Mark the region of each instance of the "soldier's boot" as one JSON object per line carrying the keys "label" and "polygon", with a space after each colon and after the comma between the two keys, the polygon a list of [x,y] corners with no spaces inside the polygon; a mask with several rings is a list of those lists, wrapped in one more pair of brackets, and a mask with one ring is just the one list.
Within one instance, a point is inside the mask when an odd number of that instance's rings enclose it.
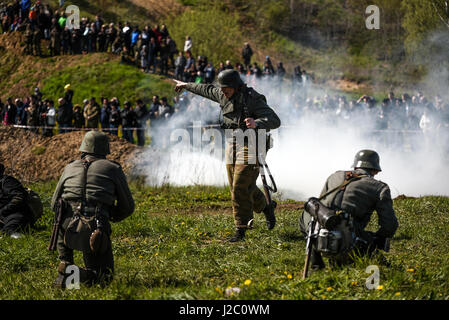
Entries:
{"label": "soldier's boot", "polygon": [[237,228],[235,233],[234,236],[229,239],[228,242],[234,242],[243,241],[245,236],[246,229],[244,228]]}
{"label": "soldier's boot", "polygon": [[274,212],[274,211],[277,206],[277,202],[275,201],[273,199],[269,205],[268,203],[263,211],[266,219],[267,228],[270,230],[274,228],[276,223],[276,218]]}
{"label": "soldier's boot", "polygon": [[80,268],[82,267],[79,268],[80,274],[80,282],[84,284],[89,287],[90,286],[91,286],[98,282],[98,275],[96,271],[88,268]]}
{"label": "soldier's boot", "polygon": [[56,288],[61,289],[65,289],[66,287],[66,280],[67,278],[66,269],[68,266],[73,264],[73,263],[66,261],[61,261],[57,269],[58,273],[58,275],[54,282],[53,283],[53,287]]}
{"label": "soldier's boot", "polygon": [[312,250],[311,255],[311,271],[312,273],[325,268],[325,264],[322,257],[320,253],[319,253],[314,250]]}

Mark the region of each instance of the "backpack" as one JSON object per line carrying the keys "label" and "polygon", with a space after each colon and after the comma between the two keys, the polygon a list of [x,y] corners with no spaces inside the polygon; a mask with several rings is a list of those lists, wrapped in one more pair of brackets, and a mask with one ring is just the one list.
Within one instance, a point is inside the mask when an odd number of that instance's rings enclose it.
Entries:
{"label": "backpack", "polygon": [[316,237],[316,250],[326,257],[331,258],[346,258],[354,247],[356,237],[354,232],[352,215],[346,212],[339,210],[333,210],[323,205],[320,200],[338,189],[345,191],[347,185],[352,182],[366,176],[367,175],[357,175],[350,171],[345,172],[345,179],[343,183],[337,187],[329,191],[318,199],[314,198],[308,199],[313,201],[313,206],[316,216],[319,210],[321,212],[326,212],[327,217],[331,217],[336,218],[333,220],[338,222],[327,228],[320,224],[318,219],[315,228],[314,233]]}
{"label": "backpack", "polygon": [[[32,224],[33,224],[42,216],[43,212],[43,205],[40,197],[38,193],[29,188],[22,188],[24,189],[26,198],[25,199],[27,205],[32,215],[31,225]],[[3,186],[4,180],[6,176],[4,176],[1,180],[1,187],[3,190]]]}
{"label": "backpack", "polygon": [[42,216],[43,212],[43,205],[40,197],[38,193],[29,188],[25,188],[26,194],[26,198],[27,204],[33,216],[32,223],[33,224]]}

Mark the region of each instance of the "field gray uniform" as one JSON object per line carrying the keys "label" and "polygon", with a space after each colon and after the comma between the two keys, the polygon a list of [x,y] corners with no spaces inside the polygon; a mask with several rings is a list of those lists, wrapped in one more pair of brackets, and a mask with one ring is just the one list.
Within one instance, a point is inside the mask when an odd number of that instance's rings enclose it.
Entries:
{"label": "field gray uniform", "polygon": [[[387,184],[373,178],[367,170],[359,168],[353,171],[356,175],[368,175],[348,184],[344,191],[338,189],[320,201],[329,208],[344,211],[351,214],[353,218],[355,236],[366,242],[367,247],[379,239],[392,238],[398,227],[398,222],[394,212],[392,200],[389,187]],[[345,180],[345,171],[338,171],[328,177],[320,195],[322,196],[328,191],[341,185]],[[379,229],[375,233],[364,230],[368,224],[374,211],[376,211],[378,216]],[[300,229],[306,236],[311,215],[304,211],[300,220]],[[314,259],[312,255],[312,265]]]}
{"label": "field gray uniform", "polygon": [[[106,233],[108,237],[108,248],[105,254],[101,255],[95,255],[90,252],[83,252],[83,256],[86,268],[94,271],[96,275],[107,274],[112,275],[114,266],[113,261],[112,249],[110,239],[111,229],[109,221],[116,221],[114,217],[128,217],[134,210],[134,201],[127,182],[126,177],[121,167],[118,163],[103,158],[90,155],[86,155],[86,159],[90,161],[94,160],[89,167],[87,172],[86,195],[87,204],[85,210],[87,214],[94,214],[97,207],[101,216],[104,217],[103,222]],[[65,245],[64,240],[64,235],[71,218],[79,205],[82,199],[84,169],[82,160],[76,160],[66,166],[55,190],[51,203],[53,210],[56,210],[56,206],[57,200],[61,197],[69,203],[67,210],[65,210],[62,219],[62,225],[58,237],[57,248],[60,260],[69,264],[73,264],[73,250]]]}

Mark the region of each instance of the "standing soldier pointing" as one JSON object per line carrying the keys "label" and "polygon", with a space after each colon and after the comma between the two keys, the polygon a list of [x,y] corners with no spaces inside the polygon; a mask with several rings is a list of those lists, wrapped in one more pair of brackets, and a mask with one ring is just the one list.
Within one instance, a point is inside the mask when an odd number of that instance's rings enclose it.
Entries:
{"label": "standing soldier pointing", "polygon": [[243,240],[246,230],[251,227],[253,218],[253,210],[257,212],[264,212],[268,229],[274,228],[276,220],[274,214],[275,202],[267,203],[263,193],[255,184],[259,174],[259,159],[251,147],[250,137],[247,142],[240,143],[234,134],[243,131],[245,136],[248,130],[254,130],[263,129],[267,131],[278,128],[281,122],[278,116],[267,104],[265,97],[246,85],[241,79],[237,70],[223,70],[218,76],[218,88],[211,84],[203,84],[187,83],[175,80],[176,84],[175,91],[179,92],[184,89],[219,103],[223,114],[223,129],[231,129],[233,136],[226,139],[226,166],[231,191],[234,219],[237,233],[228,241],[234,242]]}

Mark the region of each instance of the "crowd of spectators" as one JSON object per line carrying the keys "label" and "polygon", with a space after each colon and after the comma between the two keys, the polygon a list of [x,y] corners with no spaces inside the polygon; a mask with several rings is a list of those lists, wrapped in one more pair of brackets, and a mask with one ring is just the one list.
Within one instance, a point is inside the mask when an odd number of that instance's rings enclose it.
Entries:
{"label": "crowd of spectators", "polygon": [[137,144],[141,146],[145,145],[146,130],[149,123],[154,127],[169,118],[182,104],[182,100],[175,96],[174,105],[171,105],[166,97],[153,96],[152,103],[148,108],[139,98],[133,105],[130,101],[126,101],[122,104],[117,97],[101,97],[98,102],[95,97],[83,100],[83,105],[73,104],[72,100],[74,93],[70,84],[66,84],[64,97],[59,98],[56,104],[52,99],[43,98],[42,92],[36,87],[33,94],[23,99],[18,98],[14,99],[10,97],[4,102],[0,101],[0,116],[2,125],[10,125],[23,126],[35,133],[51,137],[55,132],[64,133],[75,130],[92,129],[100,129],[118,136],[120,127],[123,138],[134,144],[137,139]]}
{"label": "crowd of spectators", "polygon": [[[242,63],[228,60],[216,66],[205,56],[199,56],[195,59],[192,53],[194,45],[191,36],[186,36],[183,49],[179,51],[166,25],[146,26],[142,29],[130,23],[106,24],[99,15],[92,21],[82,17],[79,29],[69,28],[64,10],[56,11],[38,1],[33,6],[30,0],[18,0],[13,5],[0,5],[1,25],[3,32],[25,31],[27,53],[41,55],[41,39],[49,39],[49,54],[53,55],[98,52],[109,52],[120,54],[122,63],[133,63],[144,71],[168,75],[169,69],[173,70],[173,77],[187,82],[213,83],[220,72],[227,69],[237,69],[244,81],[257,89],[259,84],[270,83],[263,91],[272,104],[279,106],[278,112],[286,124],[294,123],[311,115],[316,116],[329,125],[345,123],[380,131],[385,130],[413,131],[427,133],[447,131],[449,124],[449,107],[439,95],[430,100],[418,91],[414,96],[406,93],[397,98],[392,91],[380,102],[366,95],[357,100],[351,100],[342,95],[325,95],[312,97],[306,90],[312,79],[299,65],[294,68],[291,78],[291,90],[280,98],[278,88],[287,75],[282,61],[275,65],[267,55],[261,67],[252,58],[254,53],[249,43],[245,43],[241,51]],[[122,105],[118,98],[100,97],[98,101],[93,97],[84,100],[83,105],[72,105],[73,91],[68,84],[65,88],[65,95],[56,102],[43,98],[43,94],[36,88],[34,94],[22,100],[9,98],[5,103],[0,102],[2,124],[30,125],[32,130],[48,136],[52,135],[56,124],[60,133],[76,129],[89,128],[100,128],[117,135],[120,127],[124,138],[133,143],[134,130],[139,146],[145,143],[145,129],[150,120],[152,127],[184,110],[192,114],[208,103],[197,101],[195,106],[189,105],[189,94],[177,95],[170,105],[166,97],[159,98],[155,95],[149,108],[140,99],[133,103],[125,101]],[[198,114],[200,118],[209,112],[205,107]]]}
{"label": "crowd of spectators", "polygon": [[[245,43],[241,54],[243,62],[232,65],[230,61],[221,62],[216,66],[205,56],[198,56],[196,60],[192,52],[193,44],[191,37],[187,35],[183,48],[179,50],[176,43],[171,37],[166,24],[141,27],[130,22],[106,23],[101,16],[96,16],[94,22],[84,16],[80,21],[79,27],[73,23],[68,23],[68,18],[64,9],[54,10],[48,5],[38,1],[33,5],[31,0],[18,0],[11,4],[0,4],[0,16],[2,33],[21,31],[25,35],[25,53],[39,56],[43,55],[42,45],[42,39],[48,40],[48,55],[52,56],[72,54],[85,54],[95,52],[109,52],[121,55],[121,63],[132,63],[145,72],[152,72],[167,75],[171,69],[175,78],[193,82],[212,83],[219,71],[235,68],[245,75],[253,73],[256,77],[269,76],[276,76],[281,79],[285,76],[286,71],[281,61],[275,68],[267,55],[262,67],[255,62],[251,63],[253,51],[249,43]],[[297,66],[294,71],[294,77],[301,78],[308,75]]]}

